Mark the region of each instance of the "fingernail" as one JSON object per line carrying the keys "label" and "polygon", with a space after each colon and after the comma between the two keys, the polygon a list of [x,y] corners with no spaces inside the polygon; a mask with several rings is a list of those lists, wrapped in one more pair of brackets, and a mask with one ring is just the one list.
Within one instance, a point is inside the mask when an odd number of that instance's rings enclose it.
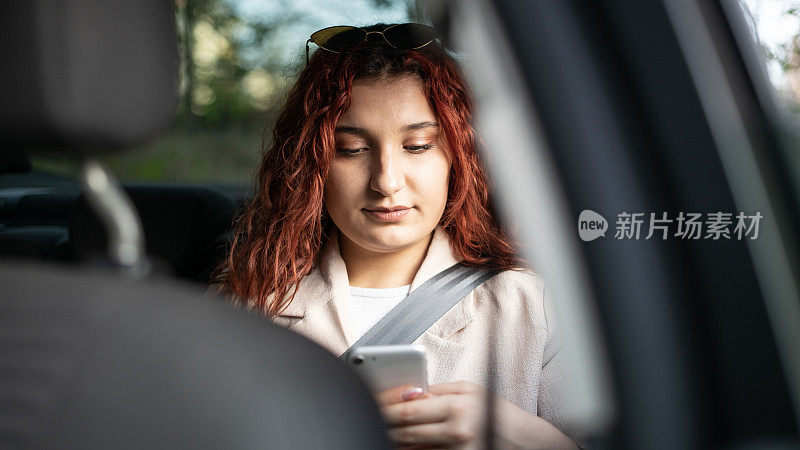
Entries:
{"label": "fingernail", "polygon": [[402,393],[402,399],[405,400],[411,400],[423,393],[423,389],[419,387],[415,387],[407,390]]}

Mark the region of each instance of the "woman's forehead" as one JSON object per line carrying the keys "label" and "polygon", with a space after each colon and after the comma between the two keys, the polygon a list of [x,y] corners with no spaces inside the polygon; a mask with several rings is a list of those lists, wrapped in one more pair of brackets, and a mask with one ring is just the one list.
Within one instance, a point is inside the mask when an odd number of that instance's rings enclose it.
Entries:
{"label": "woman's forehead", "polygon": [[436,118],[424,92],[422,82],[418,76],[412,75],[402,75],[354,83],[351,93],[350,108],[340,117],[337,127],[380,128],[390,126],[396,129],[407,128],[408,126],[425,122],[436,123]]}

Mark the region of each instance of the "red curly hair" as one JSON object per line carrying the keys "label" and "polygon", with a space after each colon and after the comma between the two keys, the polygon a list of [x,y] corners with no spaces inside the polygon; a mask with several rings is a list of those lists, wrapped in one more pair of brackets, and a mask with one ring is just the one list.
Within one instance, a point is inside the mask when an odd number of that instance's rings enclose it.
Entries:
{"label": "red curly hair", "polygon": [[[487,177],[477,155],[475,133],[471,124],[473,103],[457,63],[439,44],[433,43],[416,50],[395,49],[378,40],[368,40],[347,52],[335,53],[322,50],[315,52],[290,91],[273,129],[272,145],[265,152],[258,171],[256,193],[236,223],[230,251],[213,280],[239,304],[271,317],[279,313],[294,299],[293,287],[319,263],[319,257],[335,226],[322,205],[328,170],[335,152],[334,130],[339,117],[349,108],[351,89],[355,82],[409,74],[417,75],[421,79],[425,93],[444,133],[452,158],[446,206],[439,223],[449,233],[454,251],[463,259],[462,264],[508,269],[524,267],[515,247],[500,225],[491,202]],[[387,25],[379,24],[364,29],[382,31]]]}

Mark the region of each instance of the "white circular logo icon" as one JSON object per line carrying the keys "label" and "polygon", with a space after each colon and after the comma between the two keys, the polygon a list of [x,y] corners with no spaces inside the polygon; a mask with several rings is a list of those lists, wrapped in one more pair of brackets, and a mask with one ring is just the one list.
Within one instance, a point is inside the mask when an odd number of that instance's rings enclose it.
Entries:
{"label": "white circular logo icon", "polygon": [[578,220],[578,232],[581,239],[588,242],[596,239],[599,237],[605,237],[605,234],[608,228],[608,223],[604,217],[598,213],[591,210],[583,210],[580,214]]}

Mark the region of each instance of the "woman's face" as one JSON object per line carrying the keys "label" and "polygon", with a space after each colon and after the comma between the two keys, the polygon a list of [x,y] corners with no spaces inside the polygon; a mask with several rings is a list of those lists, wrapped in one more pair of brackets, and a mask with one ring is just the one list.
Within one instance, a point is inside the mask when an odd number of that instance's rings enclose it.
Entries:
{"label": "woman's face", "polygon": [[325,189],[325,205],[333,221],[346,239],[364,250],[384,253],[397,251],[417,244],[429,237],[442,216],[446,203],[451,160],[443,134],[424,94],[422,82],[417,76],[407,75],[353,84],[351,106],[339,119],[335,130],[336,152],[331,164]]}

